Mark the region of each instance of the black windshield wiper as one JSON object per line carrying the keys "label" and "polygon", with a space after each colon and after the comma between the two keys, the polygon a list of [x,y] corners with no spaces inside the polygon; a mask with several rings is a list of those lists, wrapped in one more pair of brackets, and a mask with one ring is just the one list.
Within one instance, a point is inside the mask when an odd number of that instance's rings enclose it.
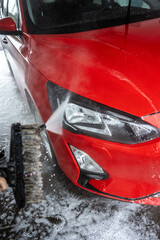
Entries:
{"label": "black windshield wiper", "polygon": [[128,10],[127,10],[126,23],[127,25],[129,23],[130,17],[131,4],[132,0],[129,0]]}

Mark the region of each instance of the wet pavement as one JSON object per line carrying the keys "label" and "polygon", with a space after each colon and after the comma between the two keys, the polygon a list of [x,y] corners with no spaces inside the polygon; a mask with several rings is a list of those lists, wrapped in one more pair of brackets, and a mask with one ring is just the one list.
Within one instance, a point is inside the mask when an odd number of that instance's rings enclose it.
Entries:
{"label": "wet pavement", "polygon": [[[64,175],[58,167],[55,159],[51,160],[46,157],[44,159],[44,171],[45,189],[44,193],[45,197],[44,202],[38,205],[34,204],[27,206],[22,210],[17,210],[11,188],[5,192],[0,194],[0,240],[28,240],[32,239],[37,240],[103,240],[156,240],[160,239],[160,207],[134,204],[117,201],[95,195],[74,186]],[[14,122],[20,122],[23,124],[33,123],[34,119],[30,112],[19,91],[12,75],[9,69],[2,50],[0,52],[0,147],[5,147],[7,150],[9,145],[10,125]]]}

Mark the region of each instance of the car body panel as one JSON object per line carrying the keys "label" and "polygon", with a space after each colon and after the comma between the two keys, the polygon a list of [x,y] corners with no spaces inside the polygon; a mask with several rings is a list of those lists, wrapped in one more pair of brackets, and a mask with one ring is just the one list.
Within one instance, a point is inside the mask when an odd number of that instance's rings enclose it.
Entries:
{"label": "car body panel", "polygon": [[[61,136],[51,132],[49,134],[51,142],[55,142],[53,145],[56,156],[59,160],[60,167],[70,180],[78,186],[82,187],[77,183],[80,175],[79,167],[72,154],[69,148],[68,149],[68,144],[74,145],[76,148],[80,149],[88,154],[105,170],[110,174],[110,178],[106,180],[101,180],[101,181],[92,179],[89,183],[95,188],[95,191],[88,189],[89,191],[100,194],[100,195],[112,197],[119,200],[137,202],[149,204],[149,200],[145,202],[145,197],[153,194],[159,192],[160,186],[160,167],[159,162],[160,154],[158,150],[160,146],[159,139],[151,141],[146,144],[137,144],[133,146],[129,145],[112,143],[105,141],[91,138],[83,135],[77,136],[63,129],[63,136]],[[156,205],[160,205],[160,201],[156,197]],[[65,151],[67,147],[68,151]]]}
{"label": "car body panel", "polygon": [[[96,30],[88,32],[58,36],[31,36],[31,44],[32,52],[28,60],[49,80],[65,88],[78,94],[109,106],[138,116],[142,116],[159,111],[160,102],[159,93],[159,80],[160,76],[159,69],[160,62],[159,55],[159,42],[160,34],[157,30],[159,27],[159,19],[154,19],[139,23],[138,27],[135,23],[129,25],[126,33],[124,28],[120,26],[101,30]],[[49,60],[51,63],[44,67],[45,62]],[[111,45],[111,37],[116,45]],[[71,70],[70,66],[73,66]]]}

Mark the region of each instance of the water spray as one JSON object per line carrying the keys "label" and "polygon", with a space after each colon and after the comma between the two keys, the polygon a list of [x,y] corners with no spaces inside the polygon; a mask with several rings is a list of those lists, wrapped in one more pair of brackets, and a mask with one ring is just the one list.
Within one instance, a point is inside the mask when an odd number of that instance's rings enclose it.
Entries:
{"label": "water spray", "polygon": [[48,120],[45,125],[46,125],[46,129],[52,132],[57,134],[62,135],[62,133],[63,119],[65,110],[70,98],[70,95],[68,95],[64,101],[60,104],[59,105],[55,112],[52,114]]}

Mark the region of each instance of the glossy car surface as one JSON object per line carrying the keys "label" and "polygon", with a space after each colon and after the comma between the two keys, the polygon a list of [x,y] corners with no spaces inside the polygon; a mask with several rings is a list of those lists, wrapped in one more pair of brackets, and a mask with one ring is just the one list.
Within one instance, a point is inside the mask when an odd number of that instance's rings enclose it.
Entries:
{"label": "glossy car surface", "polygon": [[[121,200],[147,204],[160,205],[160,99],[159,95],[160,89],[159,81],[160,77],[160,44],[160,0],[152,1],[113,1],[114,5],[110,4],[101,6],[104,1],[89,1],[91,5],[83,5],[83,0],[77,6],[74,1],[65,1],[64,14],[61,7],[57,15],[59,1],[39,1],[40,16],[30,1],[18,1],[9,0],[9,3],[5,0],[3,1],[2,18],[11,17],[16,23],[16,29],[10,18],[0,20],[0,29],[7,33],[3,37],[2,44],[6,55],[22,94],[36,115],[37,119],[41,118],[44,123],[49,122],[48,134],[60,167],[70,180],[76,185],[95,193]],[[54,20],[46,15],[51,7],[55,8],[56,19],[51,29],[46,27]],[[77,9],[82,12],[83,18],[80,16],[76,17]],[[27,9],[35,10],[31,15]],[[96,23],[92,18],[94,12]],[[17,29],[20,35],[15,34]],[[106,16],[110,19],[106,22]],[[12,36],[8,32],[12,30]],[[11,25],[11,30],[7,28]],[[27,8],[30,2],[31,6]]]}

